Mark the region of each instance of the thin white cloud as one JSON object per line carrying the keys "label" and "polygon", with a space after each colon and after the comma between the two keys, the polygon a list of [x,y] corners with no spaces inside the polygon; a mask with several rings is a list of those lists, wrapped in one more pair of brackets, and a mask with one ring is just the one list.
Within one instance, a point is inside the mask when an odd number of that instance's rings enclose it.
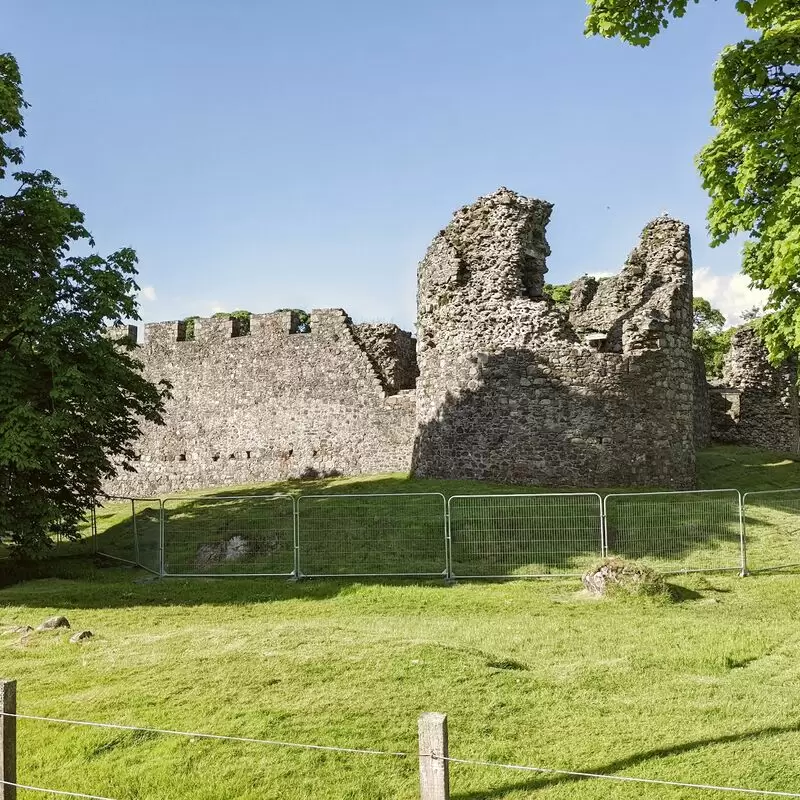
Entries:
{"label": "thin white cloud", "polygon": [[222,312],[226,310],[221,306],[217,304],[212,304],[211,309],[211,313],[214,314]]}
{"label": "thin white cloud", "polygon": [[155,301],[157,297],[155,289],[153,286],[144,286],[140,291],[140,295],[143,300],[151,302]]}
{"label": "thin white cloud", "polygon": [[694,270],[694,294],[708,300],[713,307],[719,309],[726,317],[727,325],[736,325],[742,322],[742,313],[756,306],[762,307],[769,293],[763,290],[751,288],[749,279],[741,273],[729,274],[714,274],[709,267],[702,267]]}
{"label": "thin white cloud", "polygon": [[615,275],[615,273],[608,271],[595,271],[587,273],[588,276],[600,279],[600,278],[604,278],[611,277]]}

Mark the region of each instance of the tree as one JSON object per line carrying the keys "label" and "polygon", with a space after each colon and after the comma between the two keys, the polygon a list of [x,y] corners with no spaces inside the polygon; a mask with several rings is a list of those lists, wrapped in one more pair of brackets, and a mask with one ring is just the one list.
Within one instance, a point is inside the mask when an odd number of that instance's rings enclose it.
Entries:
{"label": "tree", "polygon": [[755,305],[741,312],[741,316],[743,321],[748,322],[758,319],[762,316],[762,309],[757,305]]}
{"label": "tree", "polygon": [[693,321],[694,325],[693,340],[693,348],[700,353],[705,364],[706,372],[709,377],[722,377],[724,357],[729,352],[733,329],[723,330],[725,323],[725,317],[719,310],[712,307],[709,301],[701,297],[693,297]]}
{"label": "tree", "polygon": [[714,332],[719,332],[723,327],[725,323],[725,317],[719,310],[712,307],[709,301],[701,297],[693,297],[693,322],[695,331],[700,330],[706,330]]}
{"label": "tree", "polygon": [[552,284],[546,283],[544,286],[544,293],[549,296],[558,307],[565,307],[569,306],[572,284]]}
{"label": "tree", "polygon": [[[738,0],[734,5],[756,35],[724,49],[714,69],[715,102],[712,120],[718,132],[699,154],[698,163],[703,182],[711,200],[707,218],[713,245],[723,244],[738,234],[746,234],[742,267],[754,286],[769,291],[764,315],[757,324],[774,363],[800,349],[800,4],[795,0]],[[586,24],[586,33],[619,38],[633,45],[646,46],[672,19],[684,16],[690,0],[587,0],[591,9]]]}
{"label": "tree", "polygon": [[[0,531],[20,552],[31,554],[50,544],[53,533],[74,537],[81,518],[101,493],[101,481],[115,474],[117,466],[132,471],[133,443],[140,432],[140,419],[160,424],[168,386],[154,386],[143,377],[141,364],[135,358],[130,340],[106,336],[106,326],[137,318],[135,252],[127,247],[104,258],[97,254],[80,209],[68,202],[57,178],[47,171],[6,173],[9,166],[23,163],[23,150],[8,140],[24,137],[23,114],[25,107],[17,63],[10,54],[0,55],[0,177],[15,191],[0,195]],[[76,245],[90,252],[87,256],[71,254]]]}

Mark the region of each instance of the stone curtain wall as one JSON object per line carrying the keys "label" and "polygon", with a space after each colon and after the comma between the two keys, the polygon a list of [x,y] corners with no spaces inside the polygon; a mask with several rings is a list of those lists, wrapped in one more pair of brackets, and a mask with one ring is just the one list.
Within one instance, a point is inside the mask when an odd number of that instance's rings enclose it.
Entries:
{"label": "stone curtain wall", "polygon": [[542,292],[549,248],[544,235],[552,205],[502,189],[457,212],[452,222],[435,238],[419,268],[417,421],[413,468],[417,476],[464,477],[555,486],[663,485],[679,488],[692,486],[695,478],[690,240],[687,225],[665,217],[648,225],[619,277],[576,288],[569,315],[559,310]]}
{"label": "stone curtain wall", "polygon": [[768,361],[766,349],[753,328],[746,326],[737,331],[732,338],[731,347],[724,363],[722,380],[710,389],[712,438],[717,441],[735,444],[744,444],[793,453],[800,453],[800,422],[798,418],[797,375],[795,362],[788,362],[775,369]]}
{"label": "stone curtain wall", "polygon": [[709,389],[703,357],[699,352],[694,350],[694,441],[696,450],[708,447],[711,443],[711,415]]}
{"label": "stone curtain wall", "polygon": [[[165,427],[148,425],[136,448],[141,454],[136,474],[121,474],[105,487],[109,493],[146,494],[336,473],[349,474],[405,471],[409,470],[415,421],[414,392],[397,390],[412,385],[408,348],[413,355],[413,339],[392,326],[379,326],[381,335],[357,335],[347,315],[338,309],[312,311],[310,333],[292,333],[298,327],[290,312],[251,316],[249,335],[237,336],[237,321],[210,318],[196,320],[194,341],[178,341],[186,336],[181,322],[146,325],[146,340],[139,354],[150,380],[166,378],[173,384],[173,398],[168,404]],[[128,335],[128,329],[114,335]]]}

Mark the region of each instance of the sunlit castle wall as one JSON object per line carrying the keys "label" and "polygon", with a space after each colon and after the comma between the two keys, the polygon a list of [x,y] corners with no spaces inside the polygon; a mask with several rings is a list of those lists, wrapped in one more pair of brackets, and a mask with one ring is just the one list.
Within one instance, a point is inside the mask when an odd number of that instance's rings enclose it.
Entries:
{"label": "sunlit castle wall", "polygon": [[354,325],[340,308],[312,311],[309,332],[305,332],[292,312],[250,316],[249,329],[239,320],[207,318],[195,320],[193,337],[187,338],[184,322],[147,324],[145,341],[137,353],[150,380],[167,379],[174,387],[167,405],[164,426],[145,424],[143,437],[137,442],[136,473],[122,473],[105,487],[109,493],[150,494],[197,488],[243,484],[295,477],[408,471],[410,464],[415,421],[414,382],[417,374],[413,336],[392,325]]}

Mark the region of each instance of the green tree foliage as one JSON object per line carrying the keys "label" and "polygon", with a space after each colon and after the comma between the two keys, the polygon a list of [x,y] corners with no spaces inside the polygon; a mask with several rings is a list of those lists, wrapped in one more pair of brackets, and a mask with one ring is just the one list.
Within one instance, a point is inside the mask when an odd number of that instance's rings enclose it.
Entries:
{"label": "green tree foliage", "polygon": [[702,356],[705,364],[706,372],[709,377],[721,377],[724,358],[730,348],[731,340],[734,329],[724,330],[725,318],[721,312],[713,307],[704,297],[694,297],[693,302],[693,320],[694,324],[693,341],[693,346]]}
{"label": "green tree foliage", "polygon": [[[52,533],[73,536],[85,511],[101,493],[101,481],[115,474],[115,463],[131,471],[140,419],[160,423],[167,386],[156,387],[144,378],[129,341],[112,341],[105,334],[106,325],[137,318],[136,254],[126,247],[104,258],[92,252],[94,246],[80,210],[68,201],[56,178],[47,171],[6,173],[9,165],[23,162],[23,150],[7,139],[24,137],[21,79],[14,57],[0,54],[0,176],[10,188],[8,194],[0,194],[0,533],[22,552],[33,553],[50,543]],[[72,255],[77,244],[89,255]]]}
{"label": "green tree foliage", "polygon": [[547,283],[544,287],[544,291],[554,302],[558,307],[566,307],[569,305],[571,290],[571,284],[551,284]]}
{"label": "green tree foliage", "polygon": [[717,331],[721,330],[725,324],[725,317],[719,310],[712,307],[709,301],[701,297],[693,297],[693,322],[695,331],[702,329]]}
{"label": "green tree foliage", "polygon": [[[756,323],[775,363],[800,349],[800,3],[796,0],[739,0],[734,4],[755,36],[724,48],[713,73],[716,96],[712,121],[718,132],[699,154],[699,169],[711,202],[707,217],[713,244],[718,245],[741,233],[748,236],[743,255],[743,270],[755,286],[769,291],[764,316]],[[619,38],[638,46],[646,46],[673,18],[682,17],[696,0],[590,0],[590,12],[586,25],[587,33]]]}
{"label": "green tree foliage", "polygon": [[695,331],[693,342],[694,348],[700,352],[704,361],[707,376],[711,378],[721,378],[723,374],[724,359],[731,347],[731,339],[738,328],[729,328],[729,329],[713,333],[703,330]]}

